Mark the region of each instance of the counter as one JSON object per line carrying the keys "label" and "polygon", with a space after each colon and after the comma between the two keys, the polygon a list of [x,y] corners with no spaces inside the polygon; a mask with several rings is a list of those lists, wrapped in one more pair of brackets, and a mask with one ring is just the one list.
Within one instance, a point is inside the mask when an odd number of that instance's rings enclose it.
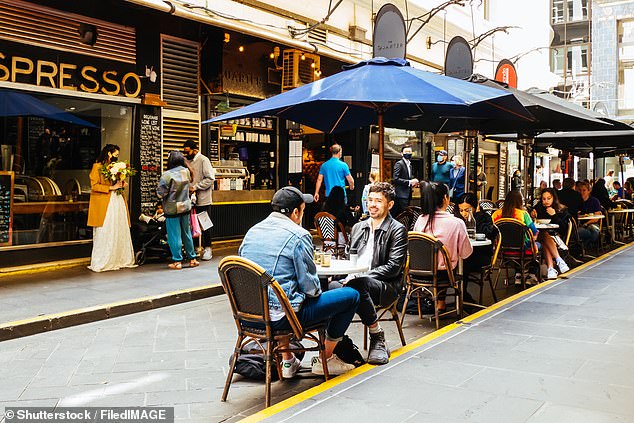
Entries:
{"label": "counter", "polygon": [[215,224],[213,228],[213,235],[214,239],[227,239],[240,237],[245,235],[248,229],[268,216],[272,210],[270,204],[272,197],[276,190],[242,190],[226,191],[214,190],[212,196],[213,200],[212,211],[212,220]]}
{"label": "counter", "polygon": [[270,202],[276,190],[238,190],[226,191],[214,190],[212,196],[214,205],[242,204],[253,203],[270,203]]}

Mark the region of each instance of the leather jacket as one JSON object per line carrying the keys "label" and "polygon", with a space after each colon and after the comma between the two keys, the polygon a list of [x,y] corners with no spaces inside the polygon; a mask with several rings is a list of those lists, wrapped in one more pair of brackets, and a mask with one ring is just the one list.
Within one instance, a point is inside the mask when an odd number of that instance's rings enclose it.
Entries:
{"label": "leather jacket", "polygon": [[[408,243],[408,234],[407,229],[403,225],[388,214],[379,227],[375,229],[374,236],[374,250],[372,262],[372,269],[364,275],[374,278],[392,286],[399,293],[403,284],[403,273],[407,255]],[[351,249],[361,250],[367,243],[370,232],[370,224],[371,220],[356,223],[352,230],[351,239]]]}

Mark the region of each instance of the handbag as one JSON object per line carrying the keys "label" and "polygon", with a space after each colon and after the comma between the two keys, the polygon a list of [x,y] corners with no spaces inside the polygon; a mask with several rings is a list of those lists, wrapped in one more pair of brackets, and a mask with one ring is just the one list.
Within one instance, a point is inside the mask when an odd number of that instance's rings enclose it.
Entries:
{"label": "handbag", "polygon": [[192,237],[195,238],[199,237],[201,234],[201,229],[198,221],[198,217],[196,213],[194,208],[192,208],[190,214],[190,221],[192,233]]}

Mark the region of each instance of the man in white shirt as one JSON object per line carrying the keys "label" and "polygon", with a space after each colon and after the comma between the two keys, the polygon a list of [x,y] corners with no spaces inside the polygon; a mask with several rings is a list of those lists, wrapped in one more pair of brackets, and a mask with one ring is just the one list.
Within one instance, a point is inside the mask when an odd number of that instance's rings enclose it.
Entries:
{"label": "man in white shirt", "polygon": [[[209,159],[200,153],[198,143],[192,139],[188,139],[184,144],[183,153],[188,160],[189,165],[193,173],[193,179],[190,185],[190,193],[196,193],[196,201],[195,210],[197,214],[206,212],[211,219],[211,210],[213,185],[215,177],[213,168]],[[202,245],[204,249],[202,260],[212,260],[212,227],[202,231]]]}

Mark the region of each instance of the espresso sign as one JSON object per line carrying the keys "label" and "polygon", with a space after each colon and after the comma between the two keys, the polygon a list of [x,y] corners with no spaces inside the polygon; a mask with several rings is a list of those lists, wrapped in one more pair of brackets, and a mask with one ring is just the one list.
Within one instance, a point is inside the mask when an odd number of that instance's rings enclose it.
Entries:
{"label": "espresso sign", "polygon": [[508,86],[513,88],[517,88],[517,72],[512,62],[507,59],[502,59],[499,63],[496,70],[495,76],[495,80],[501,82],[508,84]]}
{"label": "espresso sign", "polygon": [[457,36],[451,39],[448,45],[445,60],[444,71],[445,75],[459,79],[467,79],[473,74],[473,59],[471,49],[469,44],[463,37]]}
{"label": "espresso sign", "polygon": [[373,57],[398,58],[406,58],[406,28],[404,19],[399,9],[394,5],[388,3],[381,7],[376,16],[373,35]]}

